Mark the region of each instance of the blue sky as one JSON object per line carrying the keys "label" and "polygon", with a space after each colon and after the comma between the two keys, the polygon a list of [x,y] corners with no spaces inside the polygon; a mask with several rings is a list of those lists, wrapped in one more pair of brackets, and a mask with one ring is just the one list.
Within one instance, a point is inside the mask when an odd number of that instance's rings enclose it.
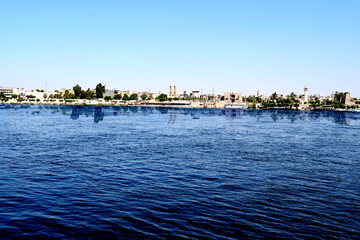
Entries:
{"label": "blue sky", "polygon": [[93,87],[101,81],[109,88],[160,91],[167,92],[169,84],[177,84],[179,91],[197,89],[210,93],[213,86],[218,94],[228,90],[254,95],[258,89],[266,95],[276,91],[286,94],[290,92],[301,93],[306,84],[309,88],[309,92],[330,95],[332,91],[350,91],[353,96],[360,96],[360,1],[354,0],[335,1],[329,0],[216,0],[196,0],[96,1],[87,0],[57,1],[26,1],[13,0],[0,2],[0,86],[24,87],[28,89],[44,88],[46,82],[49,89],[71,88],[75,82],[84,87]]}

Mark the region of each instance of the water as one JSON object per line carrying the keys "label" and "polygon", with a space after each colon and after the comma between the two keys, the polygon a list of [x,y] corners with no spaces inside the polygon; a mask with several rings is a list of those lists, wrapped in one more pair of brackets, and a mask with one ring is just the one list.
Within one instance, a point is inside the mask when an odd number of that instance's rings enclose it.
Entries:
{"label": "water", "polygon": [[360,114],[351,113],[233,110],[106,107],[32,106],[0,106],[0,239],[28,238],[91,239],[196,239],[283,238],[304,239],[359,238],[360,224],[360,141]]}

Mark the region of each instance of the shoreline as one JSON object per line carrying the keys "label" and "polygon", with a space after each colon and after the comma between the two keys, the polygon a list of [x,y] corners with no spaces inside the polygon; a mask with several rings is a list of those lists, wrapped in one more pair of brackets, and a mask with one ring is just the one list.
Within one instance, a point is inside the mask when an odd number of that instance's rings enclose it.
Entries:
{"label": "shoreline", "polygon": [[102,103],[93,104],[79,103],[46,103],[42,102],[38,103],[34,102],[30,103],[29,102],[23,103],[18,103],[6,102],[4,103],[0,103],[0,105],[34,105],[57,106],[77,106],[82,107],[80,106],[101,107],[140,107],[163,108],[174,108],[197,109],[207,109],[242,110],[271,110],[294,111],[302,111],[325,112],[343,112],[360,113],[360,109],[331,109],[327,108],[327,109],[322,108],[318,109],[300,109],[278,108],[268,108],[266,109],[262,108],[258,108],[254,109],[250,107],[246,109],[236,108],[232,108],[218,107],[208,106],[204,107],[199,105],[200,106],[194,106],[183,104],[185,105],[177,104],[158,104],[154,103],[150,104],[132,104],[126,103],[122,104]]}

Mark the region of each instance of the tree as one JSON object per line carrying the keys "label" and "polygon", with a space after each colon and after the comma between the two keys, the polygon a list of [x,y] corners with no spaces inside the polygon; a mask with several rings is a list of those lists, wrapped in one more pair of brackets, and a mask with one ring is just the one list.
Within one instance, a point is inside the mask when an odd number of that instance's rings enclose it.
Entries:
{"label": "tree", "polygon": [[126,94],[124,94],[124,97],[123,95],[122,100],[127,101],[129,100],[129,96]]}
{"label": "tree", "polygon": [[275,91],[271,96],[270,99],[273,100],[273,101],[277,99],[277,95]]}
{"label": "tree", "polygon": [[68,99],[69,97],[69,90],[65,90],[64,97],[63,95],[64,99]]}
{"label": "tree", "polygon": [[132,94],[129,98],[131,100],[137,100],[138,99],[138,95],[136,93]]}
{"label": "tree", "polygon": [[289,98],[293,100],[294,101],[297,97],[297,95],[293,92],[291,92],[289,96]]}
{"label": "tree", "polygon": [[14,94],[12,94],[12,98],[14,99],[18,98],[18,95]]}
{"label": "tree", "polygon": [[114,97],[114,99],[119,100],[123,99],[122,98],[121,94],[116,94]]}
{"label": "tree", "polygon": [[44,100],[45,99],[47,98],[47,94],[45,92],[43,95]]}
{"label": "tree", "polygon": [[6,100],[6,95],[2,92],[0,92],[0,99],[4,100],[5,98]]}
{"label": "tree", "polygon": [[345,102],[346,97],[346,93],[342,92],[340,92],[336,91],[334,96],[335,100],[336,103],[339,104],[344,104]]}
{"label": "tree", "polygon": [[263,102],[262,105],[264,109],[268,109],[269,107],[269,103],[267,102]]}
{"label": "tree", "polygon": [[54,98],[54,96],[55,95],[51,94],[50,93],[49,98]]}
{"label": "tree", "polygon": [[250,103],[254,103],[255,102],[256,104],[257,100],[255,96],[250,96],[245,100]]}
{"label": "tree", "polygon": [[146,100],[148,98],[146,94],[142,94],[141,97],[142,100]]}
{"label": "tree", "polygon": [[62,97],[62,93],[59,93],[59,92],[53,96],[55,97],[53,98],[61,99]]}
{"label": "tree", "polygon": [[73,90],[76,98],[80,98],[81,94],[82,94],[82,90],[81,85],[80,87],[77,83],[77,85],[73,87]]}
{"label": "tree", "polygon": [[95,95],[94,91],[93,91],[89,88],[88,87],[87,91],[82,91],[81,94],[81,98],[84,99],[89,99],[87,100],[93,99]]}
{"label": "tree", "polygon": [[105,98],[105,101],[109,101],[113,99],[112,98],[111,96],[105,96],[104,100]]}
{"label": "tree", "polygon": [[65,92],[63,96],[64,99],[72,99],[76,98],[74,94],[72,92],[71,94],[69,90],[65,90]]}
{"label": "tree", "polygon": [[156,99],[160,101],[166,101],[168,98],[166,94],[160,94]]}
{"label": "tree", "polygon": [[96,87],[96,97],[99,98],[103,98],[103,96],[105,92],[105,85],[102,85],[100,82]]}

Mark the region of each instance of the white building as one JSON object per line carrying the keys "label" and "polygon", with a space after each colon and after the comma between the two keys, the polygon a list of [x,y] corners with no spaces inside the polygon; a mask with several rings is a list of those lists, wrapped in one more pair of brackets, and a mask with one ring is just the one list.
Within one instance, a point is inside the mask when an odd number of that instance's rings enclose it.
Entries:
{"label": "white building", "polygon": [[191,96],[196,98],[200,98],[200,94],[201,95],[199,90],[193,90],[191,94]]}
{"label": "white building", "polygon": [[115,89],[111,90],[109,89],[105,89],[104,97],[109,96],[112,98],[114,98],[115,93]]}
{"label": "white building", "polygon": [[304,100],[307,104],[308,102],[308,90],[307,86],[305,86],[304,91]]}
{"label": "white building", "polygon": [[4,87],[0,87],[0,93],[4,93],[6,97],[11,98],[11,97],[13,94],[18,95],[25,95],[25,89],[23,88],[18,88]]}
{"label": "white building", "polygon": [[35,96],[36,100],[37,99],[43,100],[44,98],[45,93],[47,97],[47,98],[52,94],[56,94],[51,92],[45,91],[47,92],[41,92],[33,90],[31,91],[25,91],[24,94],[25,96],[29,96],[30,95]]}

